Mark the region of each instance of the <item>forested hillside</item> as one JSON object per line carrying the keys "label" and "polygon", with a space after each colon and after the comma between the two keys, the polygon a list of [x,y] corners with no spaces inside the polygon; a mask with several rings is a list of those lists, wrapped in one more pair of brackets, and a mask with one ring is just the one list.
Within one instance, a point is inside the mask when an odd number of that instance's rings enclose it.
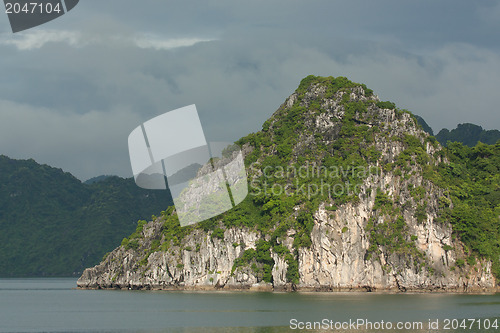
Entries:
{"label": "forested hillside", "polygon": [[466,123],[464,124],[460,124],[454,129],[450,131],[446,128],[441,130],[436,136],[436,138],[442,145],[447,146],[448,141],[453,142],[459,142],[470,147],[474,146],[479,142],[487,144],[495,144],[500,138],[500,130],[485,130],[480,126],[474,124]]}
{"label": "forested hillside", "polygon": [[84,184],[70,174],[46,165],[41,165],[32,160],[14,160],[2,155],[0,159],[0,276],[68,276],[78,274],[86,267],[96,264],[105,253],[113,249],[123,237],[135,230],[138,219],[149,219],[152,214],[156,214],[172,203],[168,191],[147,191],[136,186],[133,180],[116,177],[108,177],[103,180],[90,184]]}

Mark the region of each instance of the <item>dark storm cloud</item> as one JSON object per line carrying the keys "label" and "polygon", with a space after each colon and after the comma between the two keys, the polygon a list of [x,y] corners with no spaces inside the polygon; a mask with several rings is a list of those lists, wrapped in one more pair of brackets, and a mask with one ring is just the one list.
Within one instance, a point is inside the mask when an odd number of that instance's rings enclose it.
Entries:
{"label": "dark storm cloud", "polygon": [[127,135],[139,124],[161,113],[193,103],[197,105],[208,140],[233,140],[259,129],[261,125],[297,86],[301,78],[309,74],[343,76],[368,85],[384,100],[393,100],[400,106],[423,116],[435,130],[445,127],[453,127],[459,122],[475,122],[487,128],[500,128],[495,95],[500,82],[500,60],[496,36],[500,27],[493,13],[500,13],[498,2],[434,1],[266,1],[192,1],[186,2],[142,1],[108,1],[86,0],[67,15],[41,27],[19,34],[0,34],[1,69],[0,90],[0,153],[17,158],[29,158],[60,167],[84,179],[100,174],[131,175],[127,149]]}

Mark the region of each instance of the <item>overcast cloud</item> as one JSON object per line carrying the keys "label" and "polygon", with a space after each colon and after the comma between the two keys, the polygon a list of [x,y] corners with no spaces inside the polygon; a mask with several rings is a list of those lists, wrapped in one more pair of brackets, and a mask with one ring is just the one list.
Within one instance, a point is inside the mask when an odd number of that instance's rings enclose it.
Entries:
{"label": "overcast cloud", "polygon": [[399,106],[424,117],[436,133],[443,127],[454,128],[458,123],[471,122],[489,129],[500,128],[500,121],[497,98],[500,82],[500,1],[494,1],[318,1],[281,0],[277,1],[180,1],[81,0],[77,7],[59,19],[36,28],[15,34],[11,33],[6,14],[0,17],[0,153],[13,158],[30,158],[70,172],[82,180],[102,174],[115,174],[126,177],[132,176],[127,147],[128,134],[141,123],[159,114],[187,105],[196,103],[208,141],[231,141],[260,129],[262,124],[297,87],[301,79],[309,74],[343,76],[372,88],[381,99],[394,101]]}

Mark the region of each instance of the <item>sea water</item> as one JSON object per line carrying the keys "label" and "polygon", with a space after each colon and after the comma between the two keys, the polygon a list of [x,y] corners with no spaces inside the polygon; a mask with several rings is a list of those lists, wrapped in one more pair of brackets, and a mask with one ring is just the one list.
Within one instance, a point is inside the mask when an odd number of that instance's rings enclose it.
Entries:
{"label": "sea water", "polygon": [[[324,332],[364,332],[368,331],[423,332],[500,332],[500,295],[436,294],[333,293],[284,293],[238,292],[125,291],[119,290],[76,290],[76,278],[42,278],[37,279],[0,279],[0,332],[280,332],[299,331],[303,328],[312,328]],[[365,325],[353,326],[354,323]],[[396,327],[399,322],[402,326]]]}

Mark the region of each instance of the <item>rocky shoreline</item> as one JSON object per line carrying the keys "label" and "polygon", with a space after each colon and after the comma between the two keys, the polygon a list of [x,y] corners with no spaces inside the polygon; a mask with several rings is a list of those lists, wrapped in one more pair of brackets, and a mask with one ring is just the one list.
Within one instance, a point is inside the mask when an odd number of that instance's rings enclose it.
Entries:
{"label": "rocky shoreline", "polygon": [[141,286],[133,285],[112,285],[107,286],[99,285],[93,286],[83,285],[78,285],[76,289],[87,290],[137,290],[160,291],[178,291],[201,292],[272,292],[281,293],[285,292],[312,293],[369,293],[392,294],[412,294],[433,293],[438,294],[442,293],[465,294],[491,294],[500,293],[500,287],[478,287],[470,288],[466,287],[449,289],[436,288],[416,289],[378,289],[368,286],[363,286],[352,288],[343,288],[325,287],[313,288],[309,287],[285,286],[275,288],[270,284],[260,284],[237,287],[233,286],[226,287],[208,286],[201,285],[199,286],[157,286],[145,285]]}
{"label": "rocky shoreline", "polygon": [[[246,249],[255,248],[257,242],[266,236],[248,229],[231,228],[225,231],[223,239],[213,238],[211,234],[197,229],[187,237],[181,246],[175,246],[166,251],[153,252],[143,261],[143,249],[147,249],[151,240],[159,237],[162,223],[160,219],[150,222],[144,226],[142,238],[138,249],[127,249],[121,246],[108,255],[99,265],[85,270],[77,284],[80,289],[173,290],[228,291],[271,291],[284,292],[293,291],[314,292],[424,292],[479,293],[500,291],[491,270],[491,262],[479,261],[473,266],[455,267],[456,259],[463,250],[458,243],[451,251],[442,251],[442,243],[451,241],[451,228],[438,224],[419,225],[415,233],[419,235],[419,248],[426,253],[433,264],[434,273],[413,267],[397,254],[383,255],[365,261],[364,254],[368,245],[363,240],[365,236],[356,219],[351,219],[347,226],[351,231],[341,232],[345,225],[341,216],[364,216],[359,209],[364,205],[361,201],[356,207],[349,204],[338,210],[333,216],[322,207],[315,215],[315,225],[311,234],[312,244],[310,248],[301,248],[298,253],[299,283],[294,285],[286,280],[288,263],[276,253],[271,253],[275,264],[272,270],[273,282],[267,283],[249,267],[234,268],[235,261]],[[291,247],[294,238],[290,235],[283,243]],[[197,247],[199,251],[185,250]],[[343,257],[342,261],[334,260]],[[393,268],[389,272],[388,265]]]}

